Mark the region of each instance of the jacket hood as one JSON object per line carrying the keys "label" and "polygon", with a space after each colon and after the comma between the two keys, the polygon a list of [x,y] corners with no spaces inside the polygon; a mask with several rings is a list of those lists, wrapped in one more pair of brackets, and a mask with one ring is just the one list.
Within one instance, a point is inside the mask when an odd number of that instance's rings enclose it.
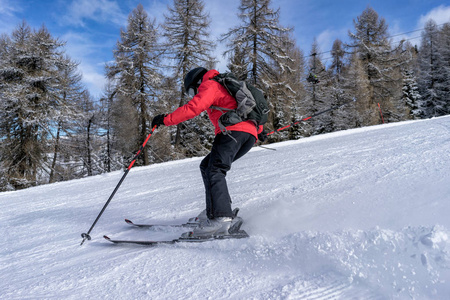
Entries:
{"label": "jacket hood", "polygon": [[207,71],[203,77],[202,82],[208,81],[209,80],[220,74],[217,70],[212,69],[208,71]]}

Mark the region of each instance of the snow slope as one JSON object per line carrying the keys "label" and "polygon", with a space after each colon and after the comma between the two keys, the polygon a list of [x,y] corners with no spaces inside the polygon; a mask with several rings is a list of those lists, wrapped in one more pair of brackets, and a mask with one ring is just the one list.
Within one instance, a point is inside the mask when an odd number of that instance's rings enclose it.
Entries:
{"label": "snow slope", "polygon": [[133,168],[91,234],[93,239],[80,247],[81,233],[88,230],[121,177],[120,172],[0,194],[0,223],[3,233],[0,237],[0,299],[449,299],[450,295],[450,163],[450,116],[435,119],[398,123],[346,131],[270,145],[275,151],[256,148],[234,164],[228,175],[229,188],[236,206],[241,208],[240,214],[246,222],[243,227],[252,236],[248,239],[169,245],[155,247],[114,245],[102,239],[104,233],[116,238],[145,239],[176,238],[184,229],[146,230],[132,228],[123,222],[124,217],[139,222],[181,223],[203,209],[203,188],[198,166],[202,158],[195,158],[144,167]]}

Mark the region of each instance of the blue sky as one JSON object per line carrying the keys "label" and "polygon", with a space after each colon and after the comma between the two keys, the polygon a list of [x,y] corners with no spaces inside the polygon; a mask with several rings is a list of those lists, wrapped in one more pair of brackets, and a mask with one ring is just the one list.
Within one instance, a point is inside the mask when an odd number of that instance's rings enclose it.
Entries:
{"label": "blue sky", "polygon": [[[53,36],[67,42],[65,49],[71,58],[79,62],[84,84],[91,92],[94,97],[100,97],[105,83],[104,72],[104,64],[112,59],[112,52],[119,37],[120,28],[126,28],[128,14],[141,2],[148,14],[159,22],[163,22],[163,14],[167,12],[167,6],[172,4],[174,0],[144,0],[140,1],[130,0],[0,0],[0,33],[10,34],[23,19],[33,28],[38,28],[44,23]],[[432,18],[439,24],[450,22],[450,0],[368,0],[364,1],[350,0],[272,0],[272,8],[280,8],[280,24],[294,28],[294,35],[298,45],[306,55],[310,52],[312,41],[316,38],[322,52],[329,51],[335,39],[348,40],[348,30],[354,31],[353,21],[369,6],[375,9],[381,17],[386,18],[390,35],[398,35],[395,39],[408,38],[414,44],[420,43],[420,32],[410,32],[422,28],[427,19]],[[237,15],[240,0],[206,0],[204,9],[209,13],[212,20],[211,33],[215,38],[239,23]],[[217,68],[220,71],[226,71],[225,62],[222,55],[226,45],[218,43],[215,56],[220,62]],[[325,59],[330,56],[325,54],[321,57]]]}

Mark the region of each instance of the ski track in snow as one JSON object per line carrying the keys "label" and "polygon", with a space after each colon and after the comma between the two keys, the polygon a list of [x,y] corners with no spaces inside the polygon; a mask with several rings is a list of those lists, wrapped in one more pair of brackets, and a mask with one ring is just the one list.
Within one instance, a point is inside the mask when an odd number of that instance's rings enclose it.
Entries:
{"label": "ski track in snow", "polygon": [[0,193],[0,223],[3,233],[0,238],[0,299],[307,299],[448,299],[450,294],[449,214],[450,208],[450,116],[435,119],[405,122],[344,131],[299,140],[267,145],[277,151],[256,148],[234,164],[227,177],[234,205],[241,208],[240,215],[245,221],[243,228],[252,236],[248,239],[164,245],[153,248],[133,245],[115,245],[103,240],[102,235],[107,234],[114,238],[163,240],[177,238],[186,228],[138,229],[125,224],[124,217],[139,223],[182,223],[203,209],[203,187],[198,166],[202,158],[195,158],[144,167],[133,168],[91,234],[93,240],[80,247],[81,233],[88,230],[123,174],[118,172],[11,192]]}

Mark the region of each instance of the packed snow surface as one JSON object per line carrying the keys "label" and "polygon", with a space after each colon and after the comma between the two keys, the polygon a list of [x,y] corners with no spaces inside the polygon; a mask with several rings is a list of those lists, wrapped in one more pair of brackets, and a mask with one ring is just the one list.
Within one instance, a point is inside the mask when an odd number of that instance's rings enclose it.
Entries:
{"label": "packed snow surface", "polygon": [[134,229],[123,221],[125,217],[140,223],[182,223],[202,210],[204,206],[202,182],[198,166],[202,157],[133,168],[91,233],[92,239],[80,247],[81,233],[87,232],[123,174],[119,171],[88,178],[0,194],[0,248],[0,299],[450,299],[450,117],[391,124],[345,131],[269,145],[274,151],[257,147],[235,163],[227,176],[234,207],[241,207],[240,215],[245,221],[243,228],[252,236],[247,239],[178,244],[153,247],[134,245],[115,245],[101,238],[104,233],[114,238],[154,240],[173,239],[187,229]]}

